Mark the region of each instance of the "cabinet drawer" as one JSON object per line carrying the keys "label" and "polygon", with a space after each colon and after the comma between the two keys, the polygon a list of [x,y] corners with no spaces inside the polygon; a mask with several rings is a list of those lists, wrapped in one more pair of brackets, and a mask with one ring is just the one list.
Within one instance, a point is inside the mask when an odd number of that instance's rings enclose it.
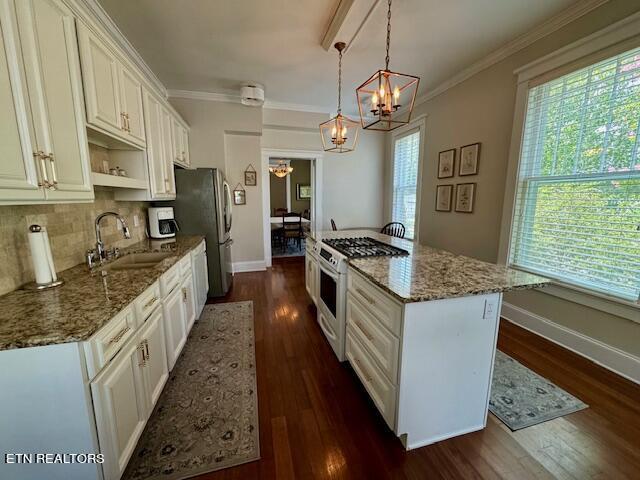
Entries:
{"label": "cabinet drawer", "polygon": [[190,255],[186,255],[181,261],[180,259],[179,265],[180,273],[182,277],[183,278],[187,277],[192,272],[191,263],[191,259]]}
{"label": "cabinet drawer", "polygon": [[351,268],[348,275],[348,289],[366,308],[370,312],[387,328],[395,335],[399,337],[401,329],[402,307],[381,290],[366,280]]}
{"label": "cabinet drawer", "polygon": [[373,401],[385,420],[389,427],[394,430],[395,426],[396,388],[384,375],[378,368],[369,356],[364,348],[353,334],[353,332],[347,331],[346,342],[346,356],[357,375],[360,379]]}
{"label": "cabinet drawer", "polygon": [[355,299],[351,293],[347,293],[346,313],[347,329],[351,331],[365,347],[383,372],[393,384],[397,383],[399,340],[387,330],[381,327],[376,319],[368,313],[359,301]]}
{"label": "cabinet drawer", "polygon": [[143,324],[146,320],[160,303],[160,291],[159,282],[156,282],[139,296],[134,302],[139,324]]}
{"label": "cabinet drawer", "polygon": [[178,263],[162,275],[160,279],[160,292],[163,299],[165,298],[174,290],[180,285],[181,281],[181,267],[179,263]]}
{"label": "cabinet drawer", "polygon": [[111,360],[128,340],[135,332],[135,311],[130,305],[112,319],[89,339],[84,343],[87,365],[88,375],[90,380]]}

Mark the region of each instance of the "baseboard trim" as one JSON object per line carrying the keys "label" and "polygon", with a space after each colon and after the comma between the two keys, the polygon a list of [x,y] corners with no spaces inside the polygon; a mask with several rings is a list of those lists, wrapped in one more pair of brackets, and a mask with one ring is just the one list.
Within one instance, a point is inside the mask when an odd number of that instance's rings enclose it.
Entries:
{"label": "baseboard trim", "polygon": [[548,319],[506,302],[503,302],[501,316],[505,319],[552,342],[557,344],[637,384],[640,384],[640,359],[630,354],[580,333],[555,323]]}
{"label": "baseboard trim", "polygon": [[257,261],[234,262],[232,266],[233,270],[233,273],[250,272],[258,271],[262,271],[266,270],[266,266],[264,260],[260,260]]}

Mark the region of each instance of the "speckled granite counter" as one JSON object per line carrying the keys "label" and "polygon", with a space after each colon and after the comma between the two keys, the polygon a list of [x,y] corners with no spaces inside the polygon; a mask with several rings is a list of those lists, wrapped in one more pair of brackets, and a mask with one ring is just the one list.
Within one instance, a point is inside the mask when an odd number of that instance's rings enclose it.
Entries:
{"label": "speckled granite counter", "polygon": [[550,281],[546,278],[498,265],[459,255],[370,231],[364,230],[343,231],[333,231],[310,232],[309,236],[316,241],[328,238],[363,237],[367,236],[407,250],[410,255],[399,257],[374,257],[349,260],[350,266],[403,303],[407,303],[509,291],[542,287]]}
{"label": "speckled granite counter", "polygon": [[153,268],[121,270],[109,270],[106,276],[102,276],[100,271],[89,272],[85,265],[79,265],[58,274],[66,283],[62,286],[48,291],[36,292],[17,290],[0,297],[0,350],[82,341],[88,338],[136,298],[165,272],[200,243],[204,237],[198,236],[180,236],[172,243],[147,240],[122,249],[122,253],[159,252],[172,252],[172,255]]}

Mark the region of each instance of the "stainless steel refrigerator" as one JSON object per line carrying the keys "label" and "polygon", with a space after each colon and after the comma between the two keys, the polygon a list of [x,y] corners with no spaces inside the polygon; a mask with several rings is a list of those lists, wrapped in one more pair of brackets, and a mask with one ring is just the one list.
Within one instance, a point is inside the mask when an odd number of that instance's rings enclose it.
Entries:
{"label": "stainless steel refrigerator", "polygon": [[225,295],[231,287],[232,283],[231,238],[230,233],[232,222],[232,205],[230,188],[221,171],[217,169],[200,168],[193,170],[175,169],[176,192],[176,200],[170,203],[174,208],[175,217],[180,229],[180,234],[202,234],[206,238],[209,281],[210,286],[208,296],[217,297]]}

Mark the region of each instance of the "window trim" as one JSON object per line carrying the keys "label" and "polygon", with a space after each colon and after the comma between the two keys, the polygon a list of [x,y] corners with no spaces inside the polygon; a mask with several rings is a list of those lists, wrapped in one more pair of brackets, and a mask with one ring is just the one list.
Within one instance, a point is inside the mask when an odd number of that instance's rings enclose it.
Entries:
{"label": "window trim", "polygon": [[394,172],[395,166],[395,142],[400,138],[412,133],[414,131],[419,131],[420,136],[416,190],[416,209],[414,223],[414,237],[410,240],[414,242],[419,242],[420,232],[420,217],[422,193],[422,178],[425,153],[425,140],[426,114],[421,114],[408,124],[391,131],[388,138],[389,142],[388,155],[390,168],[388,174],[388,191],[387,196],[388,206],[386,214],[387,222],[391,222],[393,213]]}
{"label": "window trim", "polygon": [[[640,46],[640,12],[639,12],[541,58],[514,71],[518,77],[511,139],[505,188],[498,257],[498,263],[508,265],[510,256],[512,229],[516,212],[516,204],[515,199],[519,176],[520,160],[529,90],[539,84],[567,74],[604,59]],[[639,323],[640,302],[632,302],[579,286],[554,280],[549,287],[539,291],[555,296]]]}

